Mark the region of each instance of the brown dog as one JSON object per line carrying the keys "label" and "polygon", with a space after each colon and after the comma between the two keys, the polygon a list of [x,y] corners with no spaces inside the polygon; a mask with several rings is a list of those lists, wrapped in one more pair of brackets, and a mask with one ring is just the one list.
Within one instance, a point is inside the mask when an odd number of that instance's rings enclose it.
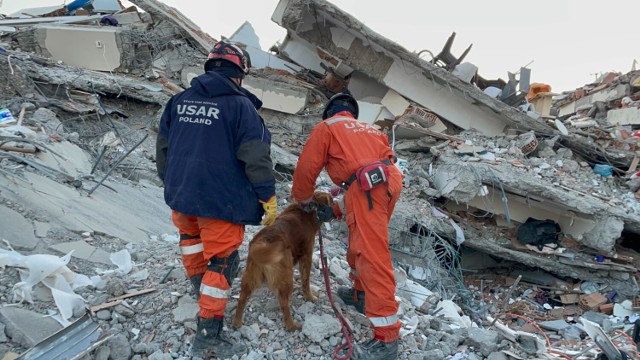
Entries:
{"label": "brown dog", "polygon": [[[244,310],[252,292],[266,283],[269,288],[278,296],[279,303],[283,314],[286,331],[298,330],[302,327],[292,319],[290,307],[290,298],[293,292],[293,268],[298,263],[301,277],[301,292],[306,300],[316,302],[317,298],[310,290],[310,276],[315,236],[319,229],[320,223],[316,217],[316,211],[305,212],[296,204],[291,204],[277,217],[274,223],[260,230],[250,242],[246,266],[241,282],[241,292],[232,326],[236,328],[242,327]],[[330,194],[316,191],[311,202],[319,205],[330,206],[334,203]]]}

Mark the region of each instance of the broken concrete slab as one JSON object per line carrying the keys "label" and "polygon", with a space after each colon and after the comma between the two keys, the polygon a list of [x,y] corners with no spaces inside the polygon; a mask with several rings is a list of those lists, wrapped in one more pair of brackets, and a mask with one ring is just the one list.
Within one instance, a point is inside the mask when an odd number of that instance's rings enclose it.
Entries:
{"label": "broken concrete slab", "polygon": [[404,114],[406,110],[411,104],[399,94],[390,88],[389,90],[381,100],[381,104],[385,106],[390,113],[397,117]]}
{"label": "broken concrete slab", "polygon": [[[68,230],[80,233],[88,231],[94,231],[134,243],[147,240],[151,234],[163,234],[175,232],[171,221],[169,209],[164,202],[162,189],[155,187],[143,187],[133,188],[119,183],[107,183],[118,193],[104,187],[93,193],[91,198],[84,196],[75,189],[34,173],[25,173],[24,177],[28,182],[28,186],[21,182],[6,182],[8,191],[3,191],[4,196],[15,202],[20,201],[24,206],[43,213],[49,218],[55,219]],[[143,217],[150,220],[140,223],[137,219]],[[129,204],[124,209],[121,204]]]}
{"label": "broken concrete slab", "polygon": [[291,59],[306,66],[316,64],[316,69],[322,63],[333,67],[346,66],[353,68],[355,73],[362,73],[411,100],[433,111],[443,118],[465,129],[473,127],[486,134],[500,134],[506,126],[534,129],[543,133],[553,133],[552,129],[543,123],[534,121],[525,114],[515,115],[519,111],[492,98],[473,86],[465,83],[450,73],[424,61],[397,44],[384,38],[372,31],[356,19],[324,0],[307,1],[303,0],[282,0],[278,5],[272,16],[272,20],[288,30],[288,35],[280,49]]}
{"label": "broken concrete slab", "polygon": [[34,224],[35,232],[35,236],[39,238],[43,238],[47,236],[49,231],[54,227],[50,224],[45,222],[35,221]]}
{"label": "broken concrete slab", "polygon": [[247,76],[243,81],[243,87],[250,91],[260,99],[263,103],[263,107],[269,109],[290,114],[296,114],[300,112],[305,108],[310,89],[286,83],[280,83],[257,77]]}
{"label": "broken concrete slab", "polygon": [[[635,296],[640,289],[635,281],[630,280],[637,271],[623,268],[595,271],[587,266],[585,260],[579,260],[563,262],[558,258],[521,251],[510,248],[511,240],[501,235],[479,230],[467,223],[459,221],[458,223],[464,230],[466,238],[465,245],[477,250],[485,252],[497,257],[535,268],[541,269],[561,276],[588,281],[607,284],[623,296]],[[449,233],[455,231],[451,229]]]}
{"label": "broken concrete slab", "polygon": [[382,105],[369,103],[364,101],[358,101],[359,111],[358,120],[369,124],[373,124],[378,121],[391,120],[395,118],[395,117],[392,113],[388,111],[386,107]]}
{"label": "broken concrete slab", "polygon": [[[92,169],[91,159],[89,157],[86,152],[76,145],[67,141],[62,142],[55,142],[46,146],[56,154],[49,151],[40,152],[37,156],[38,160],[42,164],[61,171],[73,177],[78,177],[82,175],[86,175],[90,173]],[[64,153],[64,156],[59,155]]]}
{"label": "broken concrete slab", "polygon": [[[451,178],[451,170],[463,180],[457,180],[460,184],[446,184],[453,189],[442,195],[453,200],[461,202],[486,211],[505,216],[507,220],[512,219],[522,223],[529,217],[554,220],[560,224],[562,231],[580,243],[608,254],[613,253],[616,242],[621,236],[623,230],[631,231],[640,234],[640,220],[637,215],[628,211],[625,207],[609,203],[601,198],[550,183],[530,175],[514,176],[514,169],[509,165],[494,165],[487,163],[476,163],[468,162],[461,166],[459,160],[449,155],[441,155],[438,170],[444,172],[444,179]],[[468,197],[460,198],[453,190],[458,189],[466,193],[471,188],[476,195],[470,202]],[[486,185],[486,190],[482,195],[479,190],[480,185]],[[470,181],[474,186],[467,185]],[[449,193],[457,196],[447,195]]]}
{"label": "broken concrete slab", "polygon": [[47,17],[26,18],[14,19],[6,19],[0,20],[0,26],[11,26],[19,28],[22,27],[29,27],[38,24],[50,23],[65,24],[77,24],[88,23],[100,20],[103,15],[79,16],[69,16]]}
{"label": "broken concrete slab", "polygon": [[131,2],[151,15],[155,22],[159,23],[164,22],[169,23],[193,42],[204,55],[208,54],[216,41],[205,32],[198,26],[176,9],[156,0],[133,0]]}
{"label": "broken concrete slab", "polygon": [[584,96],[576,100],[565,103],[559,107],[558,117],[566,117],[575,113],[579,109],[587,105],[591,105],[597,102],[607,102],[622,98],[628,94],[630,90],[629,84],[619,84],[613,87],[607,87]]}
{"label": "broken concrete slab", "polygon": [[164,106],[172,94],[169,90],[164,88],[162,84],[155,85],[147,81],[140,80],[127,76],[123,76],[116,74],[106,74],[99,72],[74,68],[37,58],[28,58],[23,55],[12,56],[12,63],[19,66],[22,72],[31,79],[40,81],[53,85],[61,85],[68,86],[72,83],[74,88],[89,92],[98,91],[119,96],[123,95],[135,99],[146,102],[154,103]]}
{"label": "broken concrete slab", "polygon": [[607,114],[607,123],[614,125],[640,125],[640,108],[624,108],[620,109],[609,110]]}
{"label": "broken concrete slab", "polygon": [[0,204],[0,228],[2,231],[0,238],[9,242],[14,249],[19,250],[33,250],[38,244],[39,240],[35,235],[35,230],[31,222],[26,219],[19,213]]}
{"label": "broken concrete slab", "polygon": [[13,18],[30,18],[37,17],[48,14],[56,10],[60,9],[61,6],[47,6],[43,7],[25,8],[14,12],[8,15],[8,17]]}
{"label": "broken concrete slab", "polygon": [[0,320],[6,327],[5,331],[7,335],[14,342],[26,348],[30,348],[63,328],[57,321],[50,317],[17,307],[4,307],[0,308]]}
{"label": "broken concrete slab", "polygon": [[122,29],[114,27],[85,27],[51,24],[34,26],[32,30],[33,34],[33,41],[37,43],[35,47],[38,55],[49,57],[56,61],[61,61],[66,64],[92,70],[105,71],[114,71],[123,65],[122,57],[132,55],[122,52],[123,41],[121,37]]}
{"label": "broken concrete slab", "polygon": [[110,15],[117,20],[119,25],[124,25],[144,27],[147,26],[142,20],[139,13],[137,12],[126,12]]}
{"label": "broken concrete slab", "polygon": [[75,241],[49,246],[53,249],[65,254],[73,251],[72,256],[78,258],[90,261],[95,263],[99,263],[109,265],[113,265],[113,263],[110,259],[110,254],[103,250],[95,247],[89,244],[85,241]]}
{"label": "broken concrete slab", "polygon": [[194,298],[190,296],[183,296],[178,300],[178,305],[172,312],[175,321],[179,323],[183,323],[186,321],[191,321],[195,320],[198,312],[199,308],[198,304]]}

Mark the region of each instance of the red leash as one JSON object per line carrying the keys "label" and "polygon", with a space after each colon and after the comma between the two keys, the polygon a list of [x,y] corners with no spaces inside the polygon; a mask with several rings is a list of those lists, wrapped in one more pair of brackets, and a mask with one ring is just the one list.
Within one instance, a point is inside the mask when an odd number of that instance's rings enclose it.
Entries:
{"label": "red leash", "polygon": [[[327,295],[334,313],[342,325],[342,333],[345,339],[346,340],[333,351],[333,357],[337,360],[350,360],[353,353],[353,345],[352,330],[347,321],[336,306],[333,299],[330,285],[329,270],[328,272],[327,260],[324,254],[322,234],[320,228],[318,230],[320,253],[322,265],[322,269]],[[338,355],[339,352],[346,348],[348,348],[346,355]]]}

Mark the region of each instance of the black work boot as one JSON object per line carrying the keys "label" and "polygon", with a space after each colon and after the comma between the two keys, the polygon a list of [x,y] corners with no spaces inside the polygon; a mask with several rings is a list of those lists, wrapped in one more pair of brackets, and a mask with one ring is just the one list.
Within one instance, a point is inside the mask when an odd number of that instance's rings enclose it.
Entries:
{"label": "black work boot", "polygon": [[392,342],[386,343],[376,339],[372,339],[356,347],[355,355],[356,355],[355,359],[360,360],[393,360],[397,359],[398,355],[398,340]]}
{"label": "black work boot", "polygon": [[191,283],[192,283],[196,299],[197,300],[201,299],[200,298],[200,288],[202,280],[204,274],[200,274],[200,275],[191,276],[190,279]]}
{"label": "black work boot", "polygon": [[347,287],[339,287],[337,293],[340,298],[347,305],[351,305],[355,307],[357,311],[363,314],[365,313],[365,295],[364,291],[357,291],[353,288]]}
{"label": "black work boot", "polygon": [[232,358],[235,354],[239,357],[246,353],[247,349],[244,344],[237,342],[233,343],[223,335],[222,331],[223,327],[223,320],[217,318],[205,319],[198,316],[197,323],[197,329],[192,348],[192,356],[208,360],[212,358],[219,359],[223,359]]}

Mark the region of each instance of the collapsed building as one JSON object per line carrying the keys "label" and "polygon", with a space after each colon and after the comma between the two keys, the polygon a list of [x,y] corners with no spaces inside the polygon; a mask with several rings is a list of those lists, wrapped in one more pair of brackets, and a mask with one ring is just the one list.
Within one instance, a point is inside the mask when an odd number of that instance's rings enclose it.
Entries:
{"label": "collapsed building", "polygon": [[[274,133],[273,155],[281,199],[285,199],[298,154],[327,97],[348,89],[360,103],[360,119],[386,131],[405,175],[405,187],[390,226],[390,245],[395,262],[413,280],[445,299],[456,298],[478,323],[487,318],[483,286],[504,286],[507,298],[517,283],[556,291],[548,295],[562,305],[606,313],[599,306],[627,301],[636,304],[638,259],[636,239],[640,237],[640,182],[638,172],[640,137],[640,71],[607,74],[582,88],[558,94],[543,84],[531,83],[531,71],[525,67],[505,80],[484,79],[476,66],[464,60],[472,48],[457,56],[451,53],[454,32],[440,52],[427,59],[374,32],[352,16],[323,0],[280,0],[271,19],[288,31],[285,40],[265,52],[248,22],[228,38],[249,51],[254,69],[242,84],[265,102],[261,114]],[[12,116],[0,119],[0,161],[6,198],[21,202],[34,213],[57,217],[65,228],[79,233],[92,232],[134,244],[159,229],[172,232],[157,219],[146,224],[129,224],[121,217],[101,214],[101,209],[111,209],[99,186],[111,186],[122,203],[134,198],[139,205],[129,210],[147,219],[158,213],[158,193],[137,196],[120,184],[104,183],[114,169],[128,179],[160,188],[153,165],[153,136],[162,108],[171,95],[189,87],[190,80],[202,72],[202,65],[214,40],[180,12],[156,0],[134,0],[136,7],[124,8],[116,1],[101,1],[88,13],[65,14],[58,9],[28,10],[0,20],[0,105]],[[28,191],[13,183],[18,163],[32,168],[44,178],[28,175]],[[28,246],[15,231],[7,241],[16,249],[33,251],[38,241],[29,235]],[[600,300],[597,295],[614,293],[620,298]],[[317,186],[331,186],[327,177],[321,177]],[[509,330],[501,329],[502,336],[517,338]],[[421,299],[416,307],[428,307],[429,300]],[[26,194],[34,190],[46,200]],[[64,204],[71,197],[76,207]]]}

